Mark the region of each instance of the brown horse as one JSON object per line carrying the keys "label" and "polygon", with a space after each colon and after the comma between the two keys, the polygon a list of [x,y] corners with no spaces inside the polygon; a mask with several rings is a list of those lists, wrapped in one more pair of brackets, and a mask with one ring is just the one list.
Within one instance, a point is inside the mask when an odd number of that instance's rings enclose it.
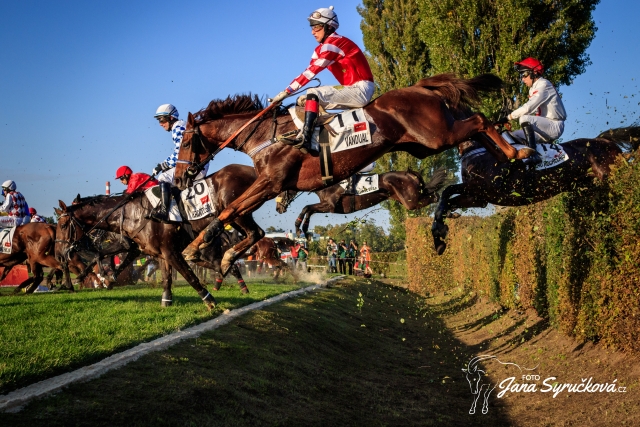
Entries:
{"label": "brown horse", "polygon": [[[443,220],[454,210],[460,208],[485,207],[490,203],[501,206],[522,206],[545,200],[560,193],[572,190],[579,186],[589,186],[594,176],[603,182],[607,178],[611,166],[622,152],[619,143],[630,143],[637,148],[640,135],[640,127],[630,127],[610,130],[593,139],[578,139],[558,144],[568,156],[568,160],[556,166],[545,169],[532,169],[519,162],[497,164],[491,155],[483,151],[476,142],[460,145],[462,179],[462,183],[446,187],[441,196],[441,200],[435,212],[432,233],[437,254],[443,254],[447,246],[444,240],[449,230]],[[548,150],[554,150],[553,146],[546,145]]]}
{"label": "brown horse", "polygon": [[288,265],[283,261],[279,255],[279,250],[283,251],[294,245],[294,243],[291,239],[283,238],[274,239],[268,237],[264,237],[254,244],[245,255],[247,256],[251,256],[255,255],[255,260],[268,264],[272,266],[274,271],[273,276],[274,280],[278,278],[284,269],[288,269]]}
{"label": "brown horse", "polygon": [[[345,190],[339,183],[315,192],[320,199],[320,203],[305,206],[300,213],[295,221],[296,233],[304,232],[306,236],[308,231],[310,218],[314,213],[328,213],[347,214],[374,206],[388,199],[396,200],[409,210],[415,210],[429,205],[438,201],[439,197],[437,193],[444,184],[447,172],[443,169],[437,169],[429,183],[425,183],[421,175],[412,171],[401,172],[393,171],[380,174],[378,178],[378,190],[370,193],[361,195],[345,194]],[[299,192],[293,190],[289,190],[280,194],[276,199],[276,211],[283,214]]]}
{"label": "brown horse", "polygon": [[[0,254],[0,266],[4,267],[3,273],[0,277],[0,281],[4,279],[11,269],[13,267],[26,261],[30,267],[34,276],[21,283],[14,291],[16,293],[25,288],[27,293],[32,293],[40,284],[44,278],[43,266],[56,270],[62,268],[54,256],[55,227],[49,224],[43,223],[29,223],[24,225],[17,227],[13,237],[11,254]],[[73,291],[73,287],[68,288]]]}
{"label": "brown horse", "polygon": [[[476,135],[487,148],[502,160],[527,157],[531,153],[530,149],[517,150],[505,142],[484,115],[478,113],[468,116],[464,114],[468,106],[480,102],[480,92],[495,91],[501,87],[502,81],[494,75],[483,75],[469,80],[459,79],[449,74],[423,79],[413,86],[387,92],[364,107],[365,116],[371,127],[372,143],[353,149],[332,153],[333,181],[340,181],[352,175],[384,154],[393,151],[405,151],[420,159],[442,152]],[[287,145],[270,142],[275,134],[295,130],[295,124],[287,114],[279,114],[271,120],[262,119],[244,129],[237,137],[229,141],[228,146],[252,156],[258,177],[253,185],[225,209],[189,246],[184,253],[187,259],[198,259],[200,245],[205,245],[221,232],[223,225],[234,221],[237,217],[255,211],[265,202],[285,190],[316,191],[324,186],[318,159]],[[239,96],[222,101],[212,101],[207,108],[198,112],[195,117],[190,114],[181,149],[180,159],[186,162],[198,162],[200,166],[229,138],[264,107],[259,101],[248,96]],[[188,184],[187,163],[179,163],[175,172],[175,184],[182,188]],[[240,255],[236,250],[228,261],[234,260]],[[192,166],[189,175],[194,173]]]}
{"label": "brown horse", "polygon": [[[146,214],[152,210],[150,203],[142,193],[135,193],[131,201],[123,204],[125,196],[107,197],[99,196],[79,200],[77,205],[67,206],[60,202],[61,209],[57,232],[59,242],[66,246],[58,248],[59,252],[66,250],[71,243],[79,239],[90,226],[123,234],[137,243],[141,251],[151,256],[161,258],[164,290],[162,298],[162,306],[169,306],[172,302],[171,283],[172,285],[171,268],[176,268],[196,291],[211,309],[216,301],[199,282],[197,278],[179,252],[187,245],[191,238],[180,224],[163,224],[145,219]],[[219,212],[254,182],[256,176],[253,167],[241,165],[228,165],[216,173],[206,178],[209,186],[214,188],[216,198],[212,201],[215,210]],[[231,225],[244,233],[249,244],[243,251],[262,237],[264,233],[249,214],[237,218]],[[219,258],[215,252],[219,245],[214,245],[197,264],[215,271],[219,269]],[[211,219],[206,218],[188,222],[196,234],[205,228]],[[233,269],[243,293],[248,292],[239,271]],[[104,220],[99,221],[110,212],[112,213]],[[226,239],[221,237],[220,246]]]}

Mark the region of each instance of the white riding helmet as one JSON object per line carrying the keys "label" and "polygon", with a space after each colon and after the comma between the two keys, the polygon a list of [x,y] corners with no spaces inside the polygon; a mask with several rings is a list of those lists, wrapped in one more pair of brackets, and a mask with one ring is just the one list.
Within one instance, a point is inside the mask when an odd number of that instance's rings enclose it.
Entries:
{"label": "white riding helmet", "polygon": [[333,27],[334,31],[338,29],[339,25],[337,14],[333,11],[334,7],[330,6],[329,8],[320,8],[313,12],[308,18],[309,21],[312,26],[320,24],[324,24]]}
{"label": "white riding helmet", "polygon": [[177,108],[171,104],[164,104],[160,106],[159,106],[154,115],[154,118],[156,118],[164,116],[171,116],[177,119],[179,118],[179,114]]}
{"label": "white riding helmet", "polygon": [[14,181],[12,180],[8,180],[4,182],[3,181],[2,188],[10,189],[8,190],[12,191],[15,191],[16,189],[16,185]]}

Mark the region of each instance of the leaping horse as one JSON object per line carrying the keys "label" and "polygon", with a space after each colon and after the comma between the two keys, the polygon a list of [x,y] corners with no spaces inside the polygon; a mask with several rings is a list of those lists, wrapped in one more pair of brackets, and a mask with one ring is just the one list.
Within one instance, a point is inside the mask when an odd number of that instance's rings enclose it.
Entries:
{"label": "leaping horse", "polygon": [[[594,139],[583,138],[557,144],[568,156],[568,160],[555,166],[544,169],[537,168],[532,170],[521,162],[497,164],[491,154],[483,151],[478,143],[471,141],[458,147],[461,155],[462,183],[448,186],[442,193],[440,202],[435,212],[432,228],[435,249],[440,256],[447,248],[444,240],[448,233],[448,227],[443,220],[452,211],[459,208],[485,207],[490,203],[501,206],[522,206],[545,200],[563,192],[570,191],[577,187],[590,185],[595,177],[601,181],[605,180],[610,172],[610,168],[622,151],[619,144],[627,144],[634,148],[640,146],[640,126],[614,129],[604,132]],[[552,145],[547,145],[549,152],[560,152]]]}
{"label": "leaping horse", "polygon": [[[372,143],[353,149],[332,153],[333,180],[338,182],[354,174],[386,153],[396,151],[405,151],[418,158],[424,158],[454,147],[472,137],[478,138],[485,147],[501,160],[526,158],[532,151],[526,148],[517,150],[504,141],[487,118],[480,113],[462,114],[470,106],[480,102],[480,92],[498,91],[503,83],[498,77],[488,74],[465,80],[450,74],[443,74],[424,79],[412,86],[387,92],[364,107],[365,116],[371,127]],[[237,217],[252,212],[284,190],[315,191],[324,186],[318,159],[287,145],[272,142],[275,134],[296,130],[294,122],[286,113],[280,112],[271,120],[257,97],[252,100],[250,96],[238,96],[224,100],[215,100],[195,115],[189,114],[187,127],[181,147],[180,160],[175,172],[174,184],[184,189],[196,168],[188,166],[197,162],[199,166],[210,160],[218,148],[225,145],[248,154],[253,160],[257,175],[255,183],[226,208],[187,248],[183,253],[188,260],[198,259],[200,246],[205,246],[222,231],[223,225],[234,221]],[[225,272],[241,254],[235,248],[226,254],[222,267]],[[249,126],[246,125],[261,109],[260,118]]]}
{"label": "leaping horse", "polygon": [[[374,206],[388,199],[396,200],[409,210],[415,210],[429,205],[438,201],[439,197],[437,193],[445,183],[447,172],[443,169],[437,169],[429,182],[425,183],[421,175],[413,171],[400,172],[394,171],[383,173],[378,176],[378,190],[370,193],[360,195],[352,194],[345,194],[345,190],[340,183],[314,192],[320,198],[320,203],[305,206],[298,216],[295,222],[296,234],[302,232],[307,235],[311,215],[318,213],[348,214]],[[283,214],[299,192],[294,190],[289,190],[280,194],[276,199],[276,211]]]}

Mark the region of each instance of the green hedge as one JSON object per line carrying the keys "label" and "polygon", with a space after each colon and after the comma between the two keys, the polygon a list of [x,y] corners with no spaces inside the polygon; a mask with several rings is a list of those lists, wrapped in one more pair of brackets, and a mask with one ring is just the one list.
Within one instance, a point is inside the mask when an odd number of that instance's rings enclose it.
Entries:
{"label": "green hedge", "polygon": [[606,185],[595,182],[591,188],[580,188],[535,205],[507,209],[488,217],[464,217],[448,221],[449,231],[446,254],[440,257],[435,254],[430,231],[432,218],[407,218],[407,270],[411,290],[425,294],[462,286],[487,296],[505,307],[533,308],[560,330],[579,339],[599,341],[611,347],[636,353],[640,351],[640,162],[628,163],[621,160],[612,172]]}

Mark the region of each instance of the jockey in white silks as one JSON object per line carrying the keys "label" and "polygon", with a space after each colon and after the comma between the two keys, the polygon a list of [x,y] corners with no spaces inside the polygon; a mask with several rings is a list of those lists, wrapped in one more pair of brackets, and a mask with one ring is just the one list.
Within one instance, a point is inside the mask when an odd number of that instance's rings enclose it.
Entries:
{"label": "jockey in white silks", "polygon": [[[542,77],[544,70],[542,63],[536,59],[530,57],[514,64],[520,75],[521,79],[529,89],[529,101],[512,112],[506,117],[499,120],[501,122],[518,119],[521,126],[520,130],[513,132],[514,136],[524,140],[529,147],[535,150],[537,141],[550,143],[560,138],[564,130],[564,125],[567,115],[561,99],[556,89],[550,81]],[[535,165],[541,162],[541,156],[537,152],[528,158],[522,159],[524,163]]]}
{"label": "jockey in white silks", "polygon": [[[164,104],[159,106],[154,115],[162,128],[171,134],[174,145],[174,150],[163,162],[158,164],[152,171],[152,175],[157,177],[160,186],[161,194],[160,198],[162,205],[159,210],[159,214],[153,216],[160,220],[168,220],[161,213],[168,212],[170,208],[169,204],[171,199],[170,194],[170,190],[174,177],[175,169],[184,132],[186,128],[186,122],[179,119],[179,114],[177,108],[171,104]],[[195,180],[205,178],[208,170],[208,164],[196,175]]]}
{"label": "jockey in white silks", "polygon": [[0,217],[0,227],[3,228],[18,226],[29,223],[31,219],[28,205],[24,197],[20,192],[16,191],[16,186],[15,182],[11,180],[7,180],[2,185],[2,194],[5,198],[4,202],[0,207],[0,212],[4,212],[9,215]]}
{"label": "jockey in white silks", "polygon": [[334,32],[339,28],[338,18],[331,5],[329,8],[320,8],[315,11],[307,18],[310,23],[313,36],[319,44],[314,51],[310,64],[305,71],[293,80],[288,87],[273,98],[273,103],[279,103],[287,97],[304,86],[321,71],[328,68],[338,81],[341,86],[322,86],[308,90],[306,97],[298,100],[298,105],[305,105],[305,117],[303,129],[298,138],[300,143],[293,145],[304,153],[311,151],[311,141],[320,105],[326,110],[335,109],[358,108],[368,104],[375,91],[374,78],[366,58],[360,48],[351,40]]}

